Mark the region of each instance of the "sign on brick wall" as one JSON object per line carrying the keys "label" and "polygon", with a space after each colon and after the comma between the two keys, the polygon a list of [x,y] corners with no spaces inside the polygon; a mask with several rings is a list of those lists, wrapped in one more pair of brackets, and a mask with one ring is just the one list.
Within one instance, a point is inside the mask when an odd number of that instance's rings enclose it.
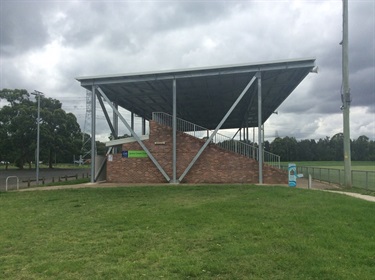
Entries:
{"label": "sign on brick wall", "polygon": [[142,150],[130,150],[126,151],[122,151],[122,157],[127,158],[147,158],[148,156],[146,152]]}

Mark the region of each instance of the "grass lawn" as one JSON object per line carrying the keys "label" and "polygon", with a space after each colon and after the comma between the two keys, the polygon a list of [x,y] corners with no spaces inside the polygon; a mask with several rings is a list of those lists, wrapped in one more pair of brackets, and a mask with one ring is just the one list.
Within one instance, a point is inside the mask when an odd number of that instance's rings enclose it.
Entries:
{"label": "grass lawn", "polygon": [[281,187],[240,186],[190,186],[136,187],[0,193],[0,279],[234,279],[375,279],[375,203],[368,202],[338,194]]}

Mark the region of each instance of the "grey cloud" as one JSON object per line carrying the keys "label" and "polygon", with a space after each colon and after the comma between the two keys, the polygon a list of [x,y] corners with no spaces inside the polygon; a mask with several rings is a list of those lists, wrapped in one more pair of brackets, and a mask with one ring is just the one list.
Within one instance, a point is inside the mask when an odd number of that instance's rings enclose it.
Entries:
{"label": "grey cloud", "polygon": [[[311,74],[280,107],[281,114],[288,112],[298,114],[303,128],[303,120],[340,112],[341,66],[341,47],[339,43],[342,38],[341,5],[337,3],[314,1],[263,1],[81,1],[9,1],[1,10],[1,64],[3,76],[0,85],[30,88],[34,87],[33,81],[25,79],[25,70],[20,68],[29,51],[41,50],[53,40],[58,38],[61,60],[48,74],[54,81],[53,91],[55,95],[84,97],[84,92],[73,77],[80,76],[218,65],[316,56],[320,74]],[[375,18],[373,1],[350,1],[350,80],[354,107],[365,106],[368,114],[375,111],[375,81],[374,35]],[[315,122],[310,128],[311,132],[319,127]],[[298,133],[297,127],[292,133]],[[25,20],[16,21],[17,17]],[[35,69],[29,64],[30,70]]]}
{"label": "grey cloud", "polygon": [[26,51],[44,45],[48,40],[48,33],[43,22],[42,11],[49,5],[42,2],[32,1],[34,2],[18,1],[1,1],[0,31],[1,37],[0,44],[1,56],[14,56]]}

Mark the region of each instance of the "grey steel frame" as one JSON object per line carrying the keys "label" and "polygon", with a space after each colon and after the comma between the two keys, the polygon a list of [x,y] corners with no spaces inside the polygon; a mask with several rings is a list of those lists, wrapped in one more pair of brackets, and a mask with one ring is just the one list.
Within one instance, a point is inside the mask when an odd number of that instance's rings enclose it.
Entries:
{"label": "grey steel frame", "polygon": [[91,108],[92,112],[91,117],[92,117],[91,122],[91,171],[90,169],[91,176],[90,182],[93,183],[96,181],[95,175],[96,177],[95,170],[96,150],[96,88],[93,84],[92,89]]}
{"label": "grey steel frame", "polygon": [[173,79],[173,121],[172,119],[173,125],[172,123],[173,129],[173,146],[172,165],[173,174],[172,179],[172,183],[178,183],[177,178],[177,130],[177,95],[176,88],[177,86],[176,79]]}
{"label": "grey steel frame", "polygon": [[[159,163],[144,144],[139,137],[134,131],[134,113],[131,113],[131,124],[130,126],[121,114],[120,114],[116,105],[112,103],[100,87],[97,85],[92,85],[92,115],[91,160],[91,181],[93,184],[96,180],[95,166],[96,150],[95,144],[96,110],[96,101],[95,96],[97,96],[113,135],[117,136],[118,124],[112,125],[105,107],[103,103],[102,98],[109,104],[113,111],[114,124],[117,117],[121,120],[136,140],[168,182],[177,184],[182,181],[186,175],[194,165],[208,145],[212,140],[227,119],[257,78],[258,82],[258,131],[262,131],[262,113],[261,108],[262,104],[261,99],[261,72],[258,71],[251,79],[244,89],[212,133],[179,178],[177,179],[177,127],[177,82],[176,78],[173,78],[173,116],[172,120],[173,140],[172,171],[172,180]],[[259,147],[258,151],[259,173],[259,183],[263,184],[263,141],[261,133],[258,133],[258,137]],[[142,129],[143,134],[144,129]]]}
{"label": "grey steel frame", "polygon": [[261,134],[262,128],[262,92],[261,73],[257,72],[256,76],[258,80],[258,133],[258,143],[259,147],[258,152],[259,175],[259,184],[263,184],[263,149],[262,132]]}

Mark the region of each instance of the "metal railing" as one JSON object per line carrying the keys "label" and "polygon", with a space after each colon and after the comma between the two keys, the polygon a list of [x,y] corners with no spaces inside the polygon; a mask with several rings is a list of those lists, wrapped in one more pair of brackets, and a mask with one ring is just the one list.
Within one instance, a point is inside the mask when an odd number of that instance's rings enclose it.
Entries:
{"label": "metal railing", "polygon": [[[220,147],[235,153],[240,154],[253,159],[258,160],[258,148],[243,141],[239,141],[225,135],[218,133],[217,132],[212,141]],[[183,132],[194,137],[202,139],[208,139],[213,131],[198,125],[179,118],[176,118],[176,125],[177,131]],[[172,115],[162,112],[153,112],[152,119],[162,125],[172,127]],[[269,165],[280,168],[280,156],[264,151],[264,162]]]}
{"label": "metal railing", "polygon": [[[329,183],[329,184],[344,185],[345,180],[344,175],[344,170],[335,168],[310,167],[302,166],[297,166],[297,173],[303,174],[305,178],[308,178],[309,174],[312,176],[312,179],[321,181]],[[375,171],[352,170],[351,173],[352,182],[352,186],[369,190],[375,191]],[[280,169],[288,170],[288,166],[283,165]]]}

